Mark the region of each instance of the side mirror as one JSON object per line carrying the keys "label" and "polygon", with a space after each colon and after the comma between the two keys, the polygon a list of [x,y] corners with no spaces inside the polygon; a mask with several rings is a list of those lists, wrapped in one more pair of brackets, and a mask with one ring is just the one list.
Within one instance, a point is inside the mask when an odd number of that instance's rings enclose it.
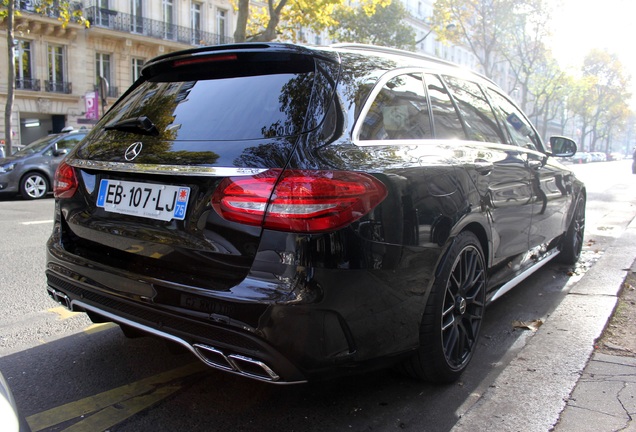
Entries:
{"label": "side mirror", "polygon": [[56,157],[60,156],[65,155],[68,153],[68,149],[56,149],[53,151],[53,155]]}
{"label": "side mirror", "polygon": [[553,136],[549,139],[552,151],[552,156],[559,157],[573,157],[577,150],[577,145],[572,139],[560,136]]}

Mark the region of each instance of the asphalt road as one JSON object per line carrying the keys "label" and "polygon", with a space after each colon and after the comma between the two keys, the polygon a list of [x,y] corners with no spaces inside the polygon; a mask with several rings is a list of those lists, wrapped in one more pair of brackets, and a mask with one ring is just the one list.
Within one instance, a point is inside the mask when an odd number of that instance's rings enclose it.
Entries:
{"label": "asphalt road", "polygon": [[203,368],[189,353],[174,354],[163,341],[150,338],[126,339],[117,328],[110,325],[93,326],[83,314],[69,314],[46,296],[44,269],[44,245],[52,226],[53,199],[27,201],[12,197],[0,197],[0,296],[0,369],[10,383],[18,404],[34,430],[119,431],[387,431],[395,430],[444,431],[451,429],[458,419],[488,388],[533,333],[511,326],[514,321],[548,320],[551,313],[575,283],[636,215],[636,176],[631,174],[631,160],[575,166],[575,171],[588,185],[587,225],[585,251],[580,265],[573,274],[570,268],[549,264],[487,309],[480,346],[468,370],[457,384],[445,386],[435,386],[410,380],[390,370],[320,383],[292,386],[269,385]]}

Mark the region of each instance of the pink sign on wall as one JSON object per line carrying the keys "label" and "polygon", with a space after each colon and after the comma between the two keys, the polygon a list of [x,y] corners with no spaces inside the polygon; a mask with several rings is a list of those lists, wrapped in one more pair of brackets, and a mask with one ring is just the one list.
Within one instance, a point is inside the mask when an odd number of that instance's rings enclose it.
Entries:
{"label": "pink sign on wall", "polygon": [[86,118],[88,119],[97,120],[99,117],[99,105],[98,96],[97,92],[87,92],[85,96]]}

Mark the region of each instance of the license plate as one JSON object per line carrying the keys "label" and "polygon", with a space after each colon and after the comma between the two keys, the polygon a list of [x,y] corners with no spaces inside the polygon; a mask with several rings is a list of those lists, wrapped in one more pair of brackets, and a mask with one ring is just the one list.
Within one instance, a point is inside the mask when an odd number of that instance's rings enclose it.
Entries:
{"label": "license plate", "polygon": [[185,218],[190,188],[186,187],[104,179],[100,183],[96,206],[102,207],[105,211],[142,217],[165,221],[169,221],[173,219],[181,220]]}

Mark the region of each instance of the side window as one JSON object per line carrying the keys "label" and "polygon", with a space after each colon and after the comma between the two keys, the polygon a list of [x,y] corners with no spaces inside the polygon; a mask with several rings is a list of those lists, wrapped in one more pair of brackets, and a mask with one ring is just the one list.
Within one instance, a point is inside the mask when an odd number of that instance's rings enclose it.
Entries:
{"label": "side window", "polygon": [[388,81],[377,95],[364,119],[360,133],[360,140],[387,140],[410,139],[428,139],[433,138],[431,128],[427,101],[421,74],[414,73],[396,76]]}
{"label": "side window", "polygon": [[513,144],[534,150],[540,149],[539,139],[532,127],[523,114],[516,106],[504,96],[498,92],[491,89],[487,89],[488,96],[492,99],[495,111],[510,134]]}
{"label": "side window", "polygon": [[450,97],[440,78],[434,75],[427,74],[425,78],[432,109],[435,137],[441,139],[466,139],[466,137],[460,118]]}
{"label": "side window", "polygon": [[466,127],[469,140],[499,143],[506,142],[499,127],[492,109],[481,89],[476,83],[458,79],[453,77],[445,76],[443,78],[449,88],[451,93],[457,102],[458,106]]}
{"label": "side window", "polygon": [[76,134],[67,137],[61,140],[56,143],[58,151],[59,150],[66,149],[70,151],[76,145],[85,137],[85,134]]}

